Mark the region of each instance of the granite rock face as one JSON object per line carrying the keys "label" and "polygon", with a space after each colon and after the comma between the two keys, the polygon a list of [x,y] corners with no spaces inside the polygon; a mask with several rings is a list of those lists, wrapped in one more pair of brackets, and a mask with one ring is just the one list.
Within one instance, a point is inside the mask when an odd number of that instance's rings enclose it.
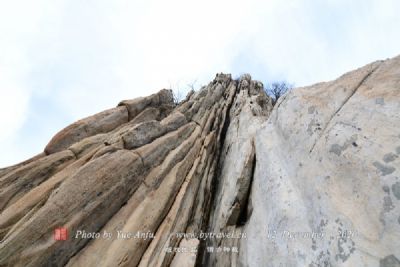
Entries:
{"label": "granite rock face", "polygon": [[[244,227],[248,237],[240,243],[243,266],[400,266],[400,200],[397,196],[400,172],[400,57],[389,60],[376,62],[346,74],[334,81],[296,89],[285,95],[277,104],[268,120],[256,134],[255,143],[257,159],[251,195],[252,215]],[[310,238],[298,233],[317,233]],[[270,235],[262,235],[259,231],[270,231]],[[324,236],[316,235],[324,232]]]}
{"label": "granite rock face", "polygon": [[[280,98],[274,108],[262,85],[247,74],[233,80],[230,75],[218,74],[213,81],[196,92],[192,92],[178,105],[174,104],[172,92],[165,89],[151,96],[123,101],[116,107],[81,120],[63,129],[51,140],[42,153],[22,163],[0,170],[0,266],[387,266],[400,266],[400,57],[377,62],[346,74],[334,81],[294,89]],[[54,229],[65,226],[69,235],[66,241],[54,240]]]}

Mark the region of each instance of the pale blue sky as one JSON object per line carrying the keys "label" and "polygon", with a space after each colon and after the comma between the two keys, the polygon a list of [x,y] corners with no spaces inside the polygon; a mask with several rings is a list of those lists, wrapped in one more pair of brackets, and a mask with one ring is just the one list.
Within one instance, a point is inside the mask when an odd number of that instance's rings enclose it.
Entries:
{"label": "pale blue sky", "polygon": [[121,100],[150,94],[163,88],[171,87],[186,89],[186,84],[197,80],[195,88],[212,80],[216,72],[230,72],[235,77],[245,72],[264,82],[285,79],[300,86],[333,79],[345,72],[376,60],[400,55],[400,0],[297,0],[201,1],[175,0],[168,1],[148,0],[124,1],[74,0],[0,1],[0,167],[19,162],[42,151],[45,145],[56,132],[76,120],[114,106]]}

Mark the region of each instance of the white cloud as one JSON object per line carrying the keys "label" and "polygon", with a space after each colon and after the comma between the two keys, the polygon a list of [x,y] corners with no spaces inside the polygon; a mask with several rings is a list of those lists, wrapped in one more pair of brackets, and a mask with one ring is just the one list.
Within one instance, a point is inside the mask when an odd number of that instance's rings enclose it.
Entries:
{"label": "white cloud", "polygon": [[339,0],[321,1],[293,0],[289,2],[283,1],[273,1],[270,7],[253,8],[259,12],[255,16],[255,21],[253,25],[253,33],[247,39],[247,43],[238,45],[242,48],[242,54],[251,54],[254,62],[249,64],[257,64],[257,72],[264,71],[264,78],[285,78],[300,86],[335,78],[347,71],[354,69],[375,60],[395,56],[399,53],[400,37],[398,33],[398,25],[400,25],[400,17],[395,15],[395,10],[399,10],[400,2],[390,1],[349,1]]}
{"label": "white cloud", "polygon": [[41,151],[49,139],[62,127],[75,120],[116,105],[119,100],[149,94],[170,85],[185,88],[187,83],[195,81],[197,86],[206,83],[218,72],[233,72],[234,76],[242,72],[251,72],[255,78],[265,81],[272,79],[287,79],[297,85],[301,85],[334,78],[344,72],[374,60],[396,55],[400,42],[397,28],[400,22],[395,10],[400,10],[400,2],[393,0],[360,0],[354,1],[336,0],[322,1],[298,0],[282,1],[278,0],[222,1],[209,0],[199,1],[176,0],[166,1],[151,0],[81,1],[65,1],[42,0],[38,1],[9,1],[0,3],[0,121],[2,128],[0,135],[0,166],[17,162]]}
{"label": "white cloud", "polygon": [[0,101],[0,123],[1,127],[0,136],[0,149],[1,147],[0,165],[11,163],[7,158],[20,159],[22,158],[17,156],[18,152],[15,144],[19,141],[15,137],[16,133],[20,130],[27,116],[29,99],[32,91],[26,78],[27,73],[31,70],[31,62],[27,58],[27,51],[26,47],[31,41],[34,35],[38,31],[37,23],[40,16],[35,11],[35,4],[28,4],[22,9],[18,2],[10,2],[6,3],[0,3]]}

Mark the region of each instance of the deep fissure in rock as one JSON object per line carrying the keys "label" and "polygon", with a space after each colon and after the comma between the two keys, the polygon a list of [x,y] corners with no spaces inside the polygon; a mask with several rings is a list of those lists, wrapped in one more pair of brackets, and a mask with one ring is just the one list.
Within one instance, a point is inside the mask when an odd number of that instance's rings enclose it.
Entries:
{"label": "deep fissure in rock", "polygon": [[252,208],[250,200],[251,196],[252,187],[256,165],[256,154],[254,150],[254,155],[252,165],[251,175],[250,177],[249,186],[245,196],[244,201],[240,206],[240,212],[237,223],[235,224],[238,226],[244,226],[247,222],[251,216],[252,212]]}

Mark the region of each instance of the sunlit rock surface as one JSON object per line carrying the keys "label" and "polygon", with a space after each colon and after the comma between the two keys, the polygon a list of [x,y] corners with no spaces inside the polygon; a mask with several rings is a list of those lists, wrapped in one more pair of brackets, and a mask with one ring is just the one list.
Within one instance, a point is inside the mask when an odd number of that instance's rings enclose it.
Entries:
{"label": "sunlit rock surface", "polygon": [[[296,89],[280,99],[268,120],[256,134],[255,143],[257,160],[251,194],[253,213],[244,227],[248,238],[241,241],[240,261],[246,266],[400,266],[400,200],[399,196],[400,174],[400,57],[390,60],[376,62],[346,74],[334,81]],[[287,232],[325,233],[324,237],[306,238],[299,236],[295,238],[288,236]],[[269,236],[261,233],[266,231],[275,231]]]}
{"label": "sunlit rock surface", "polygon": [[[280,98],[274,108],[262,85],[246,74],[235,80],[230,75],[218,74],[213,81],[196,92],[192,92],[178,105],[174,104],[172,92],[165,89],[150,96],[120,102],[118,106],[81,120],[67,127],[54,136],[42,153],[27,161],[0,170],[0,266],[290,266],[400,266],[400,57],[376,62],[346,74],[334,81],[294,89]],[[69,235],[66,241],[54,240],[54,229],[65,226]]]}

